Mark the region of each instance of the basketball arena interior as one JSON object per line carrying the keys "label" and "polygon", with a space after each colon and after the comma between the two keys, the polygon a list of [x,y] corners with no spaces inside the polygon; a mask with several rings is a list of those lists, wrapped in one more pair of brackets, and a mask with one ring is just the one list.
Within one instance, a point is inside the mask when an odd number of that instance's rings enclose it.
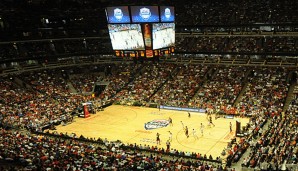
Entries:
{"label": "basketball arena interior", "polygon": [[275,170],[298,171],[298,151],[298,2],[291,0],[155,0],[149,1],[139,0],[0,0],[0,171],[92,171],[103,170],[198,171],[271,171]]}

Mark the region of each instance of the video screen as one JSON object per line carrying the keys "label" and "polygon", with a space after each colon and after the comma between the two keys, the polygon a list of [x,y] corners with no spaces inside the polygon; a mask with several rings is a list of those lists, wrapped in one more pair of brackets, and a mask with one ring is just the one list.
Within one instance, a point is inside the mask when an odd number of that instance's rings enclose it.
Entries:
{"label": "video screen", "polygon": [[160,6],[160,16],[161,22],[173,22],[175,21],[175,17],[174,8],[173,6]]}
{"label": "video screen", "polygon": [[147,22],[159,22],[159,15],[158,6],[131,6],[131,12],[132,22],[138,23]]}
{"label": "video screen", "polygon": [[153,49],[158,49],[173,46],[175,45],[175,24],[173,23],[153,23],[153,34],[152,32],[153,38]]}
{"label": "video screen", "polygon": [[116,7],[107,7],[106,10],[107,19],[108,23],[114,24],[115,23],[130,23],[130,17],[129,13],[128,6],[118,6]]}
{"label": "video screen", "polygon": [[144,50],[144,43],[140,24],[108,24],[108,28],[111,41],[113,49],[116,50]]}

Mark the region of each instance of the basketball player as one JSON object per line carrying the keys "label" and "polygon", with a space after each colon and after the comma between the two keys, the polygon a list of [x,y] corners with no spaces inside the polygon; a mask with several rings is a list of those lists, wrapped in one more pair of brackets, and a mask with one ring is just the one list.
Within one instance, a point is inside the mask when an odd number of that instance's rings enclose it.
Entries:
{"label": "basketball player", "polygon": [[207,117],[208,121],[211,116],[211,114],[210,109],[207,109],[206,111]]}
{"label": "basketball player", "polygon": [[170,116],[168,120],[169,120],[169,125],[173,126],[172,119]]}
{"label": "basketball player", "polygon": [[170,150],[170,142],[171,141],[167,140],[166,145],[167,149],[166,150],[168,153]]}
{"label": "basketball player", "polygon": [[172,139],[172,134],[170,130],[169,132],[169,140],[171,143]]}
{"label": "basketball player", "polygon": [[196,130],[194,129],[193,128],[192,133],[195,139],[198,139],[198,137],[196,133]]}
{"label": "basketball player", "polygon": [[210,114],[209,119],[209,125],[211,125],[215,126],[212,121],[212,116]]}
{"label": "basketball player", "polygon": [[156,135],[156,140],[157,144],[161,145],[160,144],[160,134],[158,132]]}
{"label": "basketball player", "polygon": [[204,129],[204,125],[201,123],[200,127],[201,135],[203,136]]}
{"label": "basketball player", "polygon": [[232,123],[230,121],[230,132],[232,132]]}
{"label": "basketball player", "polygon": [[188,112],[188,118],[192,117],[191,116],[190,112]]}
{"label": "basketball player", "polygon": [[185,134],[187,137],[188,138],[189,138],[188,129],[187,125],[186,127],[185,125]]}
{"label": "basketball player", "polygon": [[182,121],[181,122],[183,128],[184,130],[184,125]]}

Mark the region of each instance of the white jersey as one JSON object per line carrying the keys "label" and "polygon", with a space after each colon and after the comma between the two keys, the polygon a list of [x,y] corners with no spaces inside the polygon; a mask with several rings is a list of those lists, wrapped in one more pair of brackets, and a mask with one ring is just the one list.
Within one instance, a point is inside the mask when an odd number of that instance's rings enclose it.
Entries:
{"label": "white jersey", "polygon": [[204,126],[203,123],[200,127],[201,132],[205,131],[204,130]]}

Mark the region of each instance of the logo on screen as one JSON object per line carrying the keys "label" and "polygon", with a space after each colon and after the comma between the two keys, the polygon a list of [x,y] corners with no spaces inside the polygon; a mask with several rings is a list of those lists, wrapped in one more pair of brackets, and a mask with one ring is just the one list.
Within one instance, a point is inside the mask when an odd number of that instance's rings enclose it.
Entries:
{"label": "logo on screen", "polygon": [[169,19],[171,16],[171,12],[169,8],[165,8],[165,10],[164,14],[167,19]]}
{"label": "logo on screen", "polygon": [[117,8],[115,9],[114,10],[114,17],[118,20],[122,20],[123,16],[123,13],[121,9]]}
{"label": "logo on screen", "polygon": [[148,20],[150,18],[151,14],[150,9],[148,8],[141,8],[140,11],[139,15],[145,20]]}

